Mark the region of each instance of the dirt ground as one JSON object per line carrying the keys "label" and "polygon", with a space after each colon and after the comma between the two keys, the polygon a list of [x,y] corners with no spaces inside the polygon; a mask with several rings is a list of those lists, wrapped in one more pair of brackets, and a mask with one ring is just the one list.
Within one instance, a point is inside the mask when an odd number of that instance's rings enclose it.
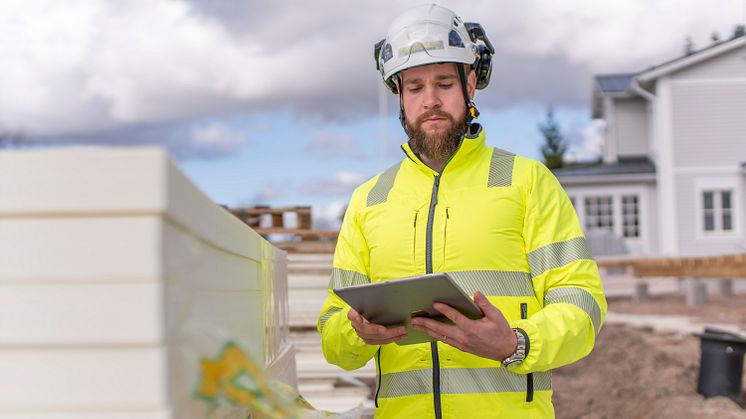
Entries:
{"label": "dirt ground", "polygon": [[[698,337],[674,332],[667,333],[655,332],[651,329],[619,324],[606,324],[601,332],[594,351],[586,358],[574,364],[555,370],[553,374],[554,400],[557,418],[631,418],[635,419],[654,418],[746,418],[746,410],[729,399],[722,397],[705,399],[696,392],[700,353]],[[694,308],[687,307],[682,296],[658,297],[642,304],[627,299],[610,301],[610,311],[627,313],[684,315],[693,317],[703,324],[713,323],[732,324],[746,330],[746,295],[731,297],[712,296],[707,304]],[[741,398],[746,401],[746,391]]]}

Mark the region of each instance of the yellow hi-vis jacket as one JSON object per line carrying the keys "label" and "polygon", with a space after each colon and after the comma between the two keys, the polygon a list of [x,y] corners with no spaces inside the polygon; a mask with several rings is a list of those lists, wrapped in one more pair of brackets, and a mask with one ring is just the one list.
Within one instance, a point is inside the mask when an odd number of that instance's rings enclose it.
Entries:
{"label": "yellow hi-vis jacket", "polygon": [[[404,143],[405,159],[355,189],[346,212],[336,248],[328,294],[316,325],[322,337],[323,353],[327,361],[349,371],[362,367],[374,356],[377,366],[376,417],[399,418],[553,418],[551,370],[589,355],[603,321],[607,307],[596,263],[590,253],[573,206],[553,174],[541,163],[486,146],[483,130],[475,124],[464,138],[455,154],[439,174],[428,167]],[[524,329],[529,339],[529,353],[520,366],[509,371],[499,362],[469,354],[441,342],[406,345],[367,345],[355,332],[346,316],[350,307],[331,291],[335,288],[429,273],[447,271],[470,296],[479,290],[503,313],[512,327]]]}

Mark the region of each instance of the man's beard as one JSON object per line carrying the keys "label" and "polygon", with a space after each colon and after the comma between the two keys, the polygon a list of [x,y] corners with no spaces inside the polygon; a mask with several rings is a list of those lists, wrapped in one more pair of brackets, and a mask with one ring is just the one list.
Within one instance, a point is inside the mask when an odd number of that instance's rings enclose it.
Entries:
{"label": "man's beard", "polygon": [[[432,160],[437,161],[445,161],[451,158],[456,151],[467,128],[466,112],[464,112],[462,117],[457,122],[450,114],[439,110],[432,110],[426,112],[419,116],[415,122],[413,127],[407,126],[407,133],[410,139],[409,141],[410,147],[414,153],[423,155]],[[441,131],[429,136],[422,128],[424,121],[433,116],[445,118],[451,123],[451,128],[445,131]]]}

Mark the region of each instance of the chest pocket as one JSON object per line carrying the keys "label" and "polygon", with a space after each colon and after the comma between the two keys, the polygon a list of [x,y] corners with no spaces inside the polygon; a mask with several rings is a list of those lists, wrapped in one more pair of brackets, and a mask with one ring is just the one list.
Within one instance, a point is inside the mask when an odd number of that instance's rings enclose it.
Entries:
{"label": "chest pocket", "polygon": [[443,263],[441,270],[449,271],[468,270],[487,270],[528,271],[528,264],[526,258],[522,233],[523,229],[523,204],[518,195],[512,188],[488,189],[481,188],[472,190],[465,190],[451,195],[447,201],[442,203],[445,208],[443,212],[442,231],[440,235],[443,239]]}
{"label": "chest pocket", "polygon": [[364,232],[370,252],[370,274],[372,279],[405,277],[423,273],[425,268],[424,262],[419,263],[420,259],[424,260],[425,237],[427,210],[424,203],[402,202],[393,201],[367,208],[365,215]]}

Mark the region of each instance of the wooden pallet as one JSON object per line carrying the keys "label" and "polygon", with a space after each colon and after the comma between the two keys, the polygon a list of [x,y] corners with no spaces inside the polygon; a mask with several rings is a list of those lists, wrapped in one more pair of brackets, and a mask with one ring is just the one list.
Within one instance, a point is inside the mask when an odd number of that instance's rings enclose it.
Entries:
{"label": "wooden pallet", "polygon": [[[317,253],[326,254],[333,253],[339,232],[338,230],[314,230],[312,224],[312,214],[310,206],[292,206],[284,207],[252,206],[254,207],[228,208],[230,212],[247,224],[259,234],[268,239],[276,246],[290,253]],[[286,224],[286,219],[296,219],[295,223]]]}

